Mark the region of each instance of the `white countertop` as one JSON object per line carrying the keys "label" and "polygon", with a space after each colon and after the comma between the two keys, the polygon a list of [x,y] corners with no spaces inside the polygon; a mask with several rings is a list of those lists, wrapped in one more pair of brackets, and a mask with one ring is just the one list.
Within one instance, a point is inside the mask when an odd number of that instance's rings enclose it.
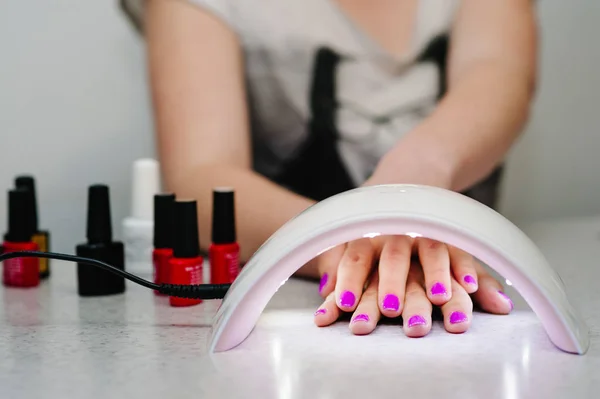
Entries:
{"label": "white countertop", "polygon": [[570,300],[580,309],[591,330],[591,347],[585,356],[566,354],[552,345],[536,316],[510,287],[506,290],[515,302],[516,309],[510,316],[496,316],[476,313],[471,330],[461,335],[448,335],[438,321],[427,338],[407,339],[398,325],[380,326],[372,335],[351,336],[345,321],[321,330],[313,325],[312,314],[320,302],[316,283],[291,279],[277,292],[249,338],[232,351],[207,356],[206,345],[212,317],[219,303],[215,300],[190,308],[170,308],[166,298],[157,298],[150,290],[128,283],[126,295],[98,298],[80,298],[76,293],[75,264],[53,261],[51,280],[37,288],[28,290],[0,288],[0,398],[267,398],[452,398],[599,398],[600,388],[600,218],[542,222],[522,228],[537,243],[564,280]]}

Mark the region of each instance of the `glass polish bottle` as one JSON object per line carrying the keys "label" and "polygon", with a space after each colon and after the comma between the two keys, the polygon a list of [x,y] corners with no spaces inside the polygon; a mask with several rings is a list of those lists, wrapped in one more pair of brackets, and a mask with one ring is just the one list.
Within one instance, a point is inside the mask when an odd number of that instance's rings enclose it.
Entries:
{"label": "glass polish bottle", "polygon": [[[154,249],[152,255],[154,273],[153,271],[154,283],[159,284],[168,283],[170,279],[170,267],[169,262],[173,255],[174,212],[175,200],[175,195],[171,193],[165,193],[154,195],[154,228],[153,241]],[[161,295],[157,290],[154,294]]]}
{"label": "glass polish bottle", "polygon": [[[50,252],[50,232],[45,230],[40,230],[38,220],[38,208],[36,190],[34,177],[29,175],[22,175],[15,178],[15,184],[16,188],[22,188],[31,191],[31,198],[28,211],[33,231],[31,241],[37,244],[39,252]],[[50,277],[50,259],[44,258],[39,258],[39,270],[40,278],[44,279]]]}
{"label": "glass polish bottle", "polygon": [[[105,262],[121,269],[125,270],[124,253],[124,243],[117,241],[113,241],[109,193],[108,185],[97,184],[89,187],[88,191],[87,236],[87,242],[80,244],[76,246],[76,255],[91,258]],[[120,294],[125,291],[125,278],[109,272],[94,266],[78,263],[77,268],[78,292],[80,296],[100,296]]]}
{"label": "glass polish bottle", "polygon": [[[29,205],[31,201],[31,192],[22,188],[10,190],[8,194],[8,230],[4,236],[4,241],[2,245],[3,252],[34,251],[39,250],[38,245],[32,241],[32,225],[30,220]],[[15,258],[6,260],[2,262],[3,272],[3,285],[11,287],[33,287],[38,286],[40,281],[39,268],[39,258],[29,257],[27,258]]]}
{"label": "glass polish bottle", "polygon": [[221,187],[213,189],[213,201],[211,243],[209,250],[209,259],[211,280],[211,284],[218,284],[233,283],[240,271],[240,247],[236,239],[234,192],[232,188]]}
{"label": "glass polish bottle", "polygon": [[[190,285],[203,284],[203,258],[200,253],[197,212],[197,204],[195,200],[177,200],[175,203],[174,211],[173,256],[169,259],[170,279],[169,284]],[[176,297],[170,296],[169,301],[171,306],[192,306],[201,303],[203,300]]]}
{"label": "glass polish bottle", "polygon": [[153,237],[153,196],[159,192],[160,185],[159,162],[148,157],[134,161],[133,167],[131,201],[131,214],[122,220],[122,235],[125,248],[125,264],[129,272],[148,278],[152,275]]}

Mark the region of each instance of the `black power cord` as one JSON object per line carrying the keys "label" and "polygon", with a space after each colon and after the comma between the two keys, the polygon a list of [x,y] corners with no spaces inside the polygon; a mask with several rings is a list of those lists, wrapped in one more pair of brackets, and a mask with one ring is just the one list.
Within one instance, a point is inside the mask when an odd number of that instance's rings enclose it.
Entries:
{"label": "black power cord", "polygon": [[0,254],[0,262],[9,259],[27,257],[44,258],[75,262],[95,266],[120,276],[128,280],[145,287],[159,292],[166,295],[184,298],[197,299],[222,299],[232,284],[211,284],[189,285],[161,284],[157,284],[139,277],[109,264],[95,259],[66,254],[49,252],[29,251],[14,251]]}

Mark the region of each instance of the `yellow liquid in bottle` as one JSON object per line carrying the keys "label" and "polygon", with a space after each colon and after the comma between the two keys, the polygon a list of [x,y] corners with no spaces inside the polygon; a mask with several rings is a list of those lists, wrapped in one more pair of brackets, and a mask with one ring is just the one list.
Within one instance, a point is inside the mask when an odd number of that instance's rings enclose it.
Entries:
{"label": "yellow liquid in bottle", "polygon": [[[38,245],[39,251],[44,252],[48,252],[48,244],[47,235],[42,233],[37,233],[32,236],[32,241]],[[39,258],[39,267],[40,275],[47,275],[49,272],[49,259],[43,258]]]}

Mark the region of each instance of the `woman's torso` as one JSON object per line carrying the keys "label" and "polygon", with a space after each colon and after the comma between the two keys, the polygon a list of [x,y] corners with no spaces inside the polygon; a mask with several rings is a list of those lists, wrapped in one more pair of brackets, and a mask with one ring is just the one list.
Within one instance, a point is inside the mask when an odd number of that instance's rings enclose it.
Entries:
{"label": "woman's torso", "polygon": [[[393,27],[393,16],[380,15],[388,24],[378,29],[376,15],[363,21],[367,32],[356,23],[362,2],[355,0],[197,0],[187,0],[220,17],[238,36],[243,49],[251,123],[254,167],[259,173],[302,194],[319,199],[359,185],[369,177],[381,157],[403,136],[431,113],[445,89],[445,71],[448,36],[460,0],[415,0],[415,7],[396,5],[388,11],[407,27]],[[495,198],[496,175],[484,189],[476,188],[489,202]],[[350,4],[350,8],[340,6],[341,2]]]}
{"label": "woman's torso", "polygon": [[[350,13],[333,0],[263,0],[258,8],[255,2],[247,0],[232,0],[222,15],[239,36],[244,50],[249,101],[251,109],[255,167],[261,173],[273,179],[285,172],[286,165],[295,157],[304,156],[302,148],[310,136],[310,120],[315,117],[313,107],[319,101],[314,92],[319,50],[326,48],[341,58],[333,68],[334,90],[333,120],[340,161],[347,171],[352,184],[360,185],[372,172],[381,156],[391,148],[395,142],[431,112],[443,90],[445,58],[445,39],[451,26],[457,1],[441,0],[422,0],[417,2],[413,21],[400,14],[397,20],[408,21],[412,28],[398,40],[403,57],[394,56],[356,24]],[[437,43],[436,54],[425,54]],[[205,0],[193,0],[202,4]]]}

